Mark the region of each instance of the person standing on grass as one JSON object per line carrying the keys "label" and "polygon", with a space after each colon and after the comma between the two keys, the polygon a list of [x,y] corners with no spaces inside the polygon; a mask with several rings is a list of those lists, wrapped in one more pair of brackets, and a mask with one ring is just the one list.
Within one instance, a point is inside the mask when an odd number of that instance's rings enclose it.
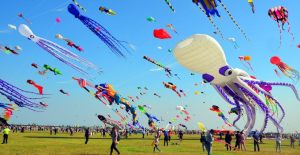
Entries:
{"label": "person standing on grass", "polygon": [[4,133],[3,138],[3,143],[1,144],[7,144],[8,138],[8,137],[10,130],[8,127],[9,126],[6,126],[3,131],[3,135]]}
{"label": "person standing on grass", "polygon": [[276,135],[276,152],[281,152],[281,139],[282,141],[281,135],[282,134],[278,133]]}
{"label": "person standing on grass", "polygon": [[85,140],[86,138],[85,144],[87,144],[89,139],[90,133],[89,128],[86,128],[85,131]]}
{"label": "person standing on grass", "polygon": [[164,130],[163,134],[164,132],[164,146],[167,145],[168,146],[169,137],[168,132],[167,130]]}
{"label": "person standing on grass", "polygon": [[295,138],[292,134],[290,137],[290,144],[291,148],[292,148],[296,147],[294,146],[295,142]]}
{"label": "person standing on grass", "polygon": [[208,155],[211,155],[212,151],[213,136],[212,133],[213,135],[214,131],[212,128],[211,130],[207,131],[205,145],[205,147],[207,151]]}
{"label": "person standing on grass", "polygon": [[179,133],[179,137],[180,143],[183,139],[183,133],[180,129]]}
{"label": "person standing on grass", "polygon": [[243,150],[246,151],[245,141],[246,139],[244,132],[245,131],[241,131],[240,134],[240,147],[243,152]]}
{"label": "person standing on grass", "polygon": [[230,152],[232,148],[231,145],[232,137],[229,131],[228,130],[225,136],[225,140],[226,144],[225,144],[227,151],[229,150]]}
{"label": "person standing on grass", "polygon": [[253,136],[254,144],[254,149],[255,153],[257,149],[259,153],[260,150],[259,143],[259,134],[257,130],[256,130],[253,135],[252,138]]}
{"label": "person standing on grass", "polygon": [[120,154],[119,150],[116,148],[118,147],[116,147],[120,140],[120,136],[117,128],[115,127],[113,127],[111,131],[111,136],[112,140],[110,155],[112,155],[114,149],[118,154]]}
{"label": "person standing on grass", "polygon": [[236,131],[235,138],[236,140],[234,150],[238,149],[239,151],[240,147],[240,135],[239,131]]}
{"label": "person standing on grass", "polygon": [[203,152],[205,152],[205,146],[206,140],[205,133],[203,132],[201,132],[200,143],[201,141],[202,147]]}
{"label": "person standing on grass", "polygon": [[158,130],[155,135],[154,138],[153,144],[154,144],[153,152],[155,152],[157,149],[160,153],[162,151],[158,148],[159,142],[159,136],[160,138],[159,130]]}

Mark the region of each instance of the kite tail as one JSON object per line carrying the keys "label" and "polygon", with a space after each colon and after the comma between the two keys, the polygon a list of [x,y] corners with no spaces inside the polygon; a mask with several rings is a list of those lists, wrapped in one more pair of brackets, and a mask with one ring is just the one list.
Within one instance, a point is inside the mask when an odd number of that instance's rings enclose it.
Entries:
{"label": "kite tail", "polygon": [[121,44],[122,43],[118,40],[107,31],[103,26],[91,19],[87,17],[83,17],[85,18],[80,18],[80,19],[84,24],[85,25],[96,35],[111,49],[111,51],[120,56],[125,57],[125,56],[122,52],[120,48],[121,47],[127,50],[125,46]]}
{"label": "kite tail", "polygon": [[[42,95],[41,94],[34,92],[24,90],[17,87],[8,83],[7,82],[0,79],[0,83],[1,83],[12,88],[20,91],[26,93],[38,95]],[[45,95],[50,95],[48,94],[42,94]],[[30,97],[29,99],[31,99]]]}
{"label": "kite tail", "polygon": [[55,52],[56,50],[52,47],[41,42],[37,42],[37,44],[45,50],[49,52],[52,55],[62,62],[76,70],[83,74],[88,75],[88,73],[84,71],[84,70],[72,63],[66,60],[56,53]]}
{"label": "kite tail", "polygon": [[280,33],[280,48],[282,44],[282,30],[280,25],[279,22],[277,22]]}
{"label": "kite tail", "polygon": [[205,11],[201,6],[197,4],[198,8],[205,14],[206,14],[208,18],[210,22],[218,33],[219,35],[220,33],[221,38],[224,39],[224,37],[222,33],[219,28],[212,19],[209,15],[207,15]]}
{"label": "kite tail", "polygon": [[169,0],[165,0],[165,1],[169,7],[174,13],[175,11],[175,10],[171,3],[170,4]]}
{"label": "kite tail", "polygon": [[75,60],[88,67],[94,69],[98,71],[99,70],[97,66],[85,59],[80,57],[77,55],[58,45],[50,41],[45,39],[41,39],[41,41],[42,43],[48,45],[46,46],[51,46],[52,50],[53,48],[53,47],[60,53],[69,58]]}
{"label": "kite tail", "polygon": [[244,31],[239,25],[235,19],[234,19],[232,15],[224,4],[220,1],[219,1],[221,5],[225,10],[230,18],[233,22],[243,35],[246,40],[249,41],[249,39]]}
{"label": "kite tail", "polygon": [[294,41],[295,37],[294,39],[294,35],[291,31],[291,27],[289,21],[287,21],[288,25],[288,31],[291,36],[292,36],[292,40]]}

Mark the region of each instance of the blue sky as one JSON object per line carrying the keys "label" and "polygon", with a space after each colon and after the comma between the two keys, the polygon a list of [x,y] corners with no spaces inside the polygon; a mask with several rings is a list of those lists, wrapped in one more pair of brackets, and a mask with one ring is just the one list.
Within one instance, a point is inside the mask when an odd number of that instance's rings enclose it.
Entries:
{"label": "blue sky", "polygon": [[[234,17],[247,34],[251,41],[246,41],[229,18],[223,8],[218,7],[222,18],[215,17],[214,20],[220,28],[226,38],[235,37],[240,48],[236,50],[231,43],[214,34],[214,30],[207,18],[191,1],[170,0],[177,12],[173,13],[163,0],[156,0],[149,2],[139,2],[135,0],[121,1],[110,1],[106,0],[92,1],[79,1],[80,4],[86,8],[87,12],[83,14],[97,21],[105,27],[118,39],[127,41],[136,46],[136,50],[128,53],[126,59],[115,56],[101,41],[80,22],[67,12],[67,6],[72,0],[37,0],[23,1],[11,0],[1,2],[6,6],[1,9],[0,19],[0,30],[7,30],[7,24],[19,25],[26,22],[16,15],[21,12],[27,18],[32,21],[30,27],[36,35],[53,41],[63,46],[82,57],[86,58],[103,69],[103,73],[93,80],[93,83],[101,83],[105,82],[113,84],[116,90],[123,96],[138,96],[137,86],[147,86],[149,90],[147,95],[141,97],[138,104],[147,104],[153,106],[151,113],[166,120],[170,120],[177,114],[176,105],[188,105],[187,110],[192,114],[192,120],[185,124],[191,128],[196,128],[198,122],[202,122],[209,128],[220,128],[224,122],[208,109],[214,104],[220,106],[226,115],[230,107],[209,85],[195,87],[194,83],[202,82],[201,75],[189,76],[190,72],[178,64],[168,49],[175,47],[176,43],[196,33],[209,34],[216,38],[224,49],[229,64],[234,67],[243,69],[262,80],[272,81],[293,82],[285,77],[278,78],[273,71],[275,67],[269,63],[270,56],[279,55],[284,62],[296,69],[300,68],[299,58],[300,54],[300,49],[297,48],[300,22],[297,18],[300,13],[297,1],[268,1],[264,2],[254,1],[257,13],[253,14],[247,0],[235,2],[223,1]],[[25,80],[31,79],[44,86],[44,92],[52,94],[50,99],[43,100],[50,105],[45,112],[35,112],[21,108],[13,116],[10,123],[22,123],[86,125],[96,125],[101,124],[94,115],[110,113],[113,117],[117,118],[111,111],[80,88],[70,77],[75,76],[81,77],[83,76],[60,62],[32,42],[23,37],[15,30],[8,33],[0,33],[0,44],[12,46],[20,45],[23,49],[18,56],[0,53],[1,78],[23,89],[35,91]],[[281,102],[287,113],[283,125],[288,132],[298,130],[297,119],[300,104],[289,89],[279,87],[274,89],[273,93]],[[279,49],[279,32],[276,22],[271,20],[267,14],[268,8],[280,5],[288,7],[291,30],[296,38],[293,43],[287,31],[283,31],[282,47]],[[166,77],[162,71],[149,71],[156,67],[142,59],[144,54],[170,67],[181,79]],[[39,76],[36,70],[29,65],[34,62],[41,65],[46,64],[57,67],[63,72],[63,76],[54,76],[50,74],[46,77]],[[186,91],[187,97],[180,99],[170,90],[163,88],[162,81],[169,81]],[[85,48],[83,54],[66,46],[64,42],[53,37],[59,33]],[[172,35],[172,39],[166,40],[155,39],[152,34],[153,29],[164,28]],[[255,72],[250,71],[241,64],[237,56],[252,55],[251,62]],[[110,8],[117,12],[117,16],[109,16],[98,11],[99,6]],[[174,33],[165,26],[172,23],[179,33]],[[63,89],[70,93],[70,97],[59,94],[58,89]],[[158,21],[151,23],[145,19],[151,15]],[[193,91],[204,91],[206,95],[194,95]],[[260,129],[262,122],[258,119],[256,128]],[[274,130],[273,126],[270,122],[267,131]],[[161,95],[160,99],[151,94],[155,92]],[[139,113],[140,120],[146,120],[145,116]],[[57,17],[61,19],[61,23],[54,22]],[[263,118],[262,113],[258,112],[257,117]],[[238,125],[243,126],[245,122],[241,121]],[[160,126],[165,126],[167,122],[163,122]],[[164,48],[159,51],[158,46]],[[7,101],[1,97],[2,102]],[[233,115],[227,117],[234,119]],[[299,84],[295,86],[299,88]]]}

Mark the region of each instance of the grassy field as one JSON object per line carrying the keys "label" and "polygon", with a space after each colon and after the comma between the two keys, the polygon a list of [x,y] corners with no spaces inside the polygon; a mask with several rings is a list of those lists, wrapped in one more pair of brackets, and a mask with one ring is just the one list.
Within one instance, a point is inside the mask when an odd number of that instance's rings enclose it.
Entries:
{"label": "grassy field", "polygon": [[[101,138],[100,134],[92,136],[88,144],[84,144],[83,133],[78,133],[73,136],[69,136],[68,134],[49,135],[49,133],[34,132],[36,133],[10,133],[8,144],[4,144],[0,145],[0,155],[49,155],[47,154],[56,155],[69,155],[67,154],[76,155],[108,155],[111,142],[111,138]],[[288,145],[290,140],[283,140],[282,153],[276,153],[274,146],[275,144],[273,140],[265,140],[265,144],[261,144],[261,152],[259,153],[253,152],[253,147],[252,140],[248,140],[246,146],[248,150],[245,152],[238,151],[230,152],[225,151],[224,145],[220,143],[214,142],[213,147],[213,155],[230,155],[234,154],[241,155],[250,155],[255,154],[268,155],[279,154],[300,155],[300,146],[297,145],[295,149],[291,149]],[[126,139],[121,139],[120,144],[117,146],[122,154],[131,154],[135,155],[154,154],[152,151],[153,147],[151,146],[152,140],[152,136],[145,137],[145,139],[140,139],[141,135],[133,135]],[[184,135],[184,141],[179,145],[170,145],[167,147],[163,147],[163,141],[160,141],[160,148],[163,152],[155,154],[166,155],[177,155],[207,154],[202,152],[200,142],[198,139],[199,136],[194,136]],[[171,140],[174,142],[178,142],[178,140]]]}

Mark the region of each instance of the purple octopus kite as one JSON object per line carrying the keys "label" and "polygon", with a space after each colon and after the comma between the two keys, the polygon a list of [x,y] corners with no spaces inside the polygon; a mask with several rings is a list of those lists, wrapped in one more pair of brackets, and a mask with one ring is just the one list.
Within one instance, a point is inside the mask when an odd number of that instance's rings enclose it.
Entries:
{"label": "purple octopus kite", "polygon": [[23,107],[36,111],[35,109],[40,109],[43,107],[38,103],[40,102],[34,102],[31,100],[42,99],[46,97],[35,98],[31,98],[27,97],[21,93],[25,93],[37,95],[41,96],[40,95],[40,94],[28,91],[23,90],[0,79],[0,94],[8,99],[9,101],[14,103],[20,107]]}
{"label": "purple octopus kite", "polygon": [[101,25],[92,19],[89,18],[80,14],[79,10],[77,9],[75,5],[71,4],[69,4],[68,9],[69,13],[73,15],[78,19],[87,27],[96,35],[109,47],[111,51],[120,56],[124,57],[124,55],[121,50],[120,48],[125,48],[123,49],[127,50],[125,46],[121,43],[123,42],[126,43],[123,41],[121,41],[112,36],[110,32],[107,30]]}

